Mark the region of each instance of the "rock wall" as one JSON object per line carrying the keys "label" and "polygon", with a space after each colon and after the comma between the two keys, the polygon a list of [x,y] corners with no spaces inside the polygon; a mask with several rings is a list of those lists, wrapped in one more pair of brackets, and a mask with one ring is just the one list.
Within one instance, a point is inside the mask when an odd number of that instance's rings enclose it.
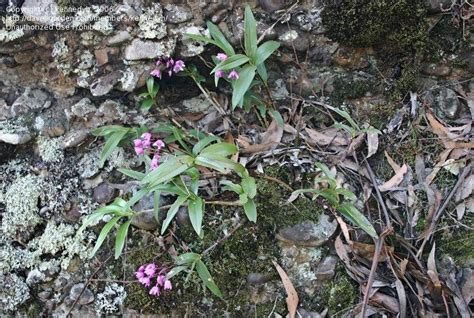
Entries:
{"label": "rock wall", "polygon": [[[27,299],[36,298],[44,302],[48,310],[65,313],[82,287],[73,285],[90,275],[91,266],[77,271],[78,263],[85,262],[94,234],[74,235],[79,219],[102,203],[109,202],[115,192],[103,181],[113,179],[115,167],[135,164],[125,152],[119,150],[103,169],[98,164],[98,147],[89,133],[91,129],[114,123],[133,125],[151,124],[160,119],[160,112],[168,107],[177,112],[200,112],[209,107],[189,85],[193,83],[178,80],[166,82],[159,98],[158,109],[151,112],[140,111],[138,94],[158,57],[165,56],[179,57],[187,63],[195,63],[205,75],[207,71],[198,55],[208,58],[213,49],[185,38],[184,33],[207,35],[205,21],[210,20],[219,26],[234,45],[239,45],[243,31],[243,1],[142,1],[0,0],[0,209],[2,224],[0,239],[0,296],[3,310],[16,312]],[[349,105],[355,115],[383,129],[389,117],[409,101],[409,92],[421,92],[427,104],[448,120],[454,120],[468,110],[463,99],[458,97],[460,91],[469,94],[474,92],[473,28],[471,22],[452,10],[440,16],[440,4],[449,5],[451,1],[380,1],[382,8],[369,1],[338,1],[304,0],[297,5],[281,0],[248,1],[254,9],[260,34],[269,39],[276,39],[282,43],[282,48],[269,64],[274,98],[279,106],[287,107],[289,93],[306,98],[312,95],[325,97],[336,106]],[[120,306],[124,297],[124,288],[111,284],[96,296],[100,304],[95,307],[99,312]],[[94,294],[88,289],[80,304],[85,305],[94,302]],[[210,90],[217,90],[209,83]]]}

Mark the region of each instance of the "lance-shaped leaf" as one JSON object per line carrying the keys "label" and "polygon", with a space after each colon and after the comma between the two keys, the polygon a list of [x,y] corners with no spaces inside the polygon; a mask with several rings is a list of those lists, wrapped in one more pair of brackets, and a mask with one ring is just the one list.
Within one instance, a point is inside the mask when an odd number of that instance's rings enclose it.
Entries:
{"label": "lance-shaped leaf", "polygon": [[245,94],[249,88],[255,76],[256,67],[252,65],[247,65],[243,67],[239,75],[239,77],[234,84],[232,99],[232,105],[234,109],[242,100]]}
{"label": "lance-shaped leaf", "polygon": [[216,65],[212,71],[211,70],[211,74],[215,73],[218,70],[226,71],[227,70],[233,69],[242,65],[248,62],[249,58],[246,56],[242,54],[237,54],[230,57]]}
{"label": "lance-shaped leaf", "polygon": [[354,224],[358,226],[368,234],[375,238],[379,238],[373,226],[368,220],[353,204],[349,203],[345,203],[337,207],[337,210],[350,221]]}
{"label": "lance-shaped leaf", "polygon": [[196,269],[198,273],[199,276],[203,282],[206,287],[215,295],[220,298],[222,298],[222,294],[218,287],[215,283],[210,273],[204,263],[200,260],[199,259],[196,263]]}
{"label": "lance-shaped leaf", "polygon": [[91,258],[94,256],[104,241],[107,235],[113,227],[118,221],[121,217],[122,216],[117,216],[113,218],[109,221],[109,222],[105,224],[100,233],[95,246],[91,253]]}
{"label": "lance-shaped leaf", "polygon": [[243,205],[244,209],[246,215],[249,220],[250,221],[255,223],[257,218],[256,204],[255,203],[252,199],[249,198],[245,204]]}
{"label": "lance-shaped leaf", "polygon": [[149,173],[141,182],[145,184],[148,183],[150,188],[161,183],[165,183],[188,169],[194,158],[184,155],[186,156],[171,157],[163,163],[159,165],[156,169]]}
{"label": "lance-shaped leaf", "polygon": [[161,234],[165,234],[164,233],[177,213],[179,209],[180,206],[187,200],[187,196],[179,196],[176,200],[172,205],[168,211],[166,219],[164,220],[162,225]]}
{"label": "lance-shaped leaf", "polygon": [[255,64],[260,64],[255,62],[257,50],[257,31],[256,22],[252,12],[249,6],[246,6],[245,10],[244,25],[244,43],[246,55],[250,57]]}
{"label": "lance-shaped leaf", "polygon": [[122,252],[125,244],[125,242],[130,224],[131,224],[131,220],[128,221],[122,224],[117,232],[115,244],[115,259],[118,259]]}
{"label": "lance-shaped leaf", "polygon": [[193,200],[189,202],[188,207],[189,215],[191,223],[198,236],[202,237],[202,224],[203,218],[204,204],[204,200],[199,197],[195,200]]}
{"label": "lance-shaped leaf", "polygon": [[280,45],[278,42],[274,41],[268,41],[264,43],[257,49],[256,64],[256,65],[260,65],[262,63],[267,59],[278,49]]}

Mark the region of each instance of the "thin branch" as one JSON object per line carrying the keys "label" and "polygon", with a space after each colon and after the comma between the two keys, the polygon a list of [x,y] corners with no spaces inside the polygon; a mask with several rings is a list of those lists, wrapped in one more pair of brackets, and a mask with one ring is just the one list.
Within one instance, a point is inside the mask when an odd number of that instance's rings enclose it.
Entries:
{"label": "thin branch", "polygon": [[217,241],[212,245],[202,252],[201,256],[205,256],[205,255],[210,253],[213,249],[226,240],[231,236],[243,225],[245,221],[243,220],[242,220],[224,236]]}

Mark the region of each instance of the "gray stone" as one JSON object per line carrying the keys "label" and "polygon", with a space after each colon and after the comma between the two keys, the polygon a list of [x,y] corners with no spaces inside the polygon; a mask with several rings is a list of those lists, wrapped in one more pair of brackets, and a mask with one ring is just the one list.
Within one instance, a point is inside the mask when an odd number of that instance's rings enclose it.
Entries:
{"label": "gray stone", "polygon": [[93,193],[93,197],[94,201],[101,204],[105,204],[111,202],[115,197],[117,193],[116,189],[112,188],[108,184],[104,182],[99,185],[94,189]]}
{"label": "gray stone", "polygon": [[336,267],[338,260],[338,258],[334,256],[327,256],[318,266],[316,272],[316,277],[320,280],[328,280],[333,278],[335,274]]}
{"label": "gray stone", "polygon": [[165,16],[166,22],[173,23],[175,24],[185,22],[189,20],[193,17],[193,15],[190,9],[186,7],[173,4],[168,4],[164,7],[165,11]]}
{"label": "gray stone", "polygon": [[425,0],[425,1],[430,12],[441,12],[441,7],[442,5],[444,9],[448,9],[450,6],[452,2],[452,0]]}
{"label": "gray stone", "polygon": [[71,107],[71,112],[76,116],[82,118],[84,118],[93,113],[96,111],[96,108],[89,98],[84,98],[72,106]]}
{"label": "gray stone", "polygon": [[69,148],[77,146],[85,140],[89,134],[89,130],[87,129],[81,129],[77,130],[74,130],[70,131],[64,136],[63,143],[63,148]]}
{"label": "gray stone", "polygon": [[94,301],[94,294],[87,286],[84,290],[84,285],[83,283],[79,283],[72,286],[69,296],[69,298],[73,301],[74,301],[79,298],[79,299],[78,303],[81,305],[85,305],[89,304]]}
{"label": "gray stone", "polygon": [[191,222],[189,217],[189,213],[187,207],[183,206],[179,208],[177,213],[176,216],[176,221],[179,226],[185,227],[191,225]]}
{"label": "gray stone", "polygon": [[122,43],[131,39],[131,36],[129,32],[127,31],[122,31],[124,30],[116,32],[114,35],[113,35],[109,37],[105,40],[105,44],[109,46],[117,45]]}
{"label": "gray stone", "polygon": [[253,285],[260,285],[265,283],[271,280],[271,276],[267,275],[269,274],[254,273],[250,273],[247,277],[247,283]]}
{"label": "gray stone", "polygon": [[102,96],[108,94],[119,81],[122,76],[121,72],[120,71],[116,71],[109,74],[99,78],[90,85],[90,90],[93,96]]}
{"label": "gray stone", "polygon": [[279,10],[285,7],[285,5],[289,4],[289,1],[283,0],[259,0],[258,3],[263,9],[269,13],[271,13],[277,10]]}
{"label": "gray stone", "polygon": [[441,64],[432,63],[426,65],[422,68],[422,72],[425,74],[433,76],[438,76],[442,77],[447,76],[452,73],[451,72],[451,68],[447,65]]}
{"label": "gray stone", "polygon": [[15,145],[22,144],[26,143],[31,140],[31,135],[28,133],[1,133],[0,131],[0,141],[11,144]]}
{"label": "gray stone", "polygon": [[199,113],[200,112],[205,112],[213,107],[211,103],[206,99],[204,95],[200,95],[196,97],[195,97],[182,101],[182,104],[186,110],[186,111]]}
{"label": "gray stone", "polygon": [[10,117],[10,107],[9,107],[4,99],[0,99],[0,120],[4,120]]}
{"label": "gray stone", "polygon": [[315,247],[323,245],[334,233],[337,227],[337,223],[335,219],[330,223],[328,215],[322,214],[318,223],[316,225],[311,221],[305,221],[294,226],[285,228],[279,231],[277,238],[284,242],[302,246],[310,246]]}
{"label": "gray stone", "polygon": [[31,110],[37,110],[49,107],[51,105],[48,101],[48,95],[41,90],[37,89],[32,89],[28,87],[21,96],[14,101],[11,107],[11,113],[16,116],[27,113]]}
{"label": "gray stone", "polygon": [[457,93],[453,90],[446,87],[442,87],[428,92],[426,99],[436,111],[437,115],[438,115],[442,118],[451,119],[456,119],[458,116],[462,108],[462,104],[458,97]]}
{"label": "gray stone", "polygon": [[21,8],[23,14],[29,21],[33,21],[40,24],[54,26],[59,26],[63,23],[63,18],[59,11],[59,7],[55,0],[25,0]]}
{"label": "gray stone", "polygon": [[138,39],[134,39],[125,49],[125,59],[130,60],[152,59],[157,58],[161,56],[171,56],[174,50],[175,45],[174,41],[170,39],[157,42],[149,41],[145,41]]}
{"label": "gray stone", "polygon": [[159,226],[159,224],[156,219],[153,212],[151,211],[146,211],[144,212],[138,213],[137,215],[132,218],[132,225],[133,225],[138,228],[149,231],[153,231],[157,229]]}

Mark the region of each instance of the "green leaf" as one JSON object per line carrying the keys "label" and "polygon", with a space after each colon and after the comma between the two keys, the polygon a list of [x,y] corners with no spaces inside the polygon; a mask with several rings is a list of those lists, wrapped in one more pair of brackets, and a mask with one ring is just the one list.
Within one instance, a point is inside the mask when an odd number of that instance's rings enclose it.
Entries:
{"label": "green leaf", "polygon": [[333,189],[329,189],[324,189],[320,190],[319,195],[323,197],[327,200],[328,200],[331,205],[336,206],[339,202],[339,196],[337,192]]}
{"label": "green leaf", "polygon": [[217,46],[221,46],[216,41],[208,37],[196,34],[186,33],[185,36],[194,40],[202,42],[209,43],[213,44]]}
{"label": "green leaf", "polygon": [[234,109],[237,106],[249,88],[255,76],[256,67],[251,65],[246,65],[240,73],[239,78],[235,81],[234,86],[232,100],[232,105]]}
{"label": "green leaf", "polygon": [[116,148],[125,135],[127,134],[128,130],[121,130],[113,133],[107,140],[104,146],[100,155],[100,160],[99,164],[102,168],[105,162],[105,161]]}
{"label": "green leaf", "polygon": [[144,173],[129,169],[123,168],[119,168],[118,171],[119,171],[123,174],[134,179],[138,180],[142,180],[145,176],[145,174]]}
{"label": "green leaf", "polygon": [[360,130],[359,126],[357,124],[352,118],[350,115],[350,114],[343,110],[333,107],[329,105],[326,105],[326,107],[340,115],[342,117],[346,119],[354,129],[359,130]]}
{"label": "green leaf", "polygon": [[152,95],[154,86],[154,79],[153,77],[149,77],[146,82],[147,88],[147,92],[150,94],[148,95]]}
{"label": "green leaf", "polygon": [[238,152],[238,148],[233,144],[225,142],[221,142],[219,143],[213,144],[208,146],[201,151],[200,154],[212,154],[225,157],[231,155],[232,155]]}
{"label": "green leaf", "polygon": [[199,154],[204,147],[205,147],[214,141],[220,140],[219,139],[219,138],[215,136],[211,135],[199,140],[199,142],[195,144],[192,150],[192,153],[195,155]]}
{"label": "green leaf", "polygon": [[250,57],[254,64],[260,64],[256,63],[257,43],[257,33],[256,22],[251,10],[249,6],[246,6],[245,10],[244,23],[244,43],[246,55]]}
{"label": "green leaf", "polygon": [[118,125],[107,125],[109,126],[105,126],[94,129],[90,132],[95,136],[104,136],[120,131],[125,131],[127,132],[131,129],[129,128]]}
{"label": "green leaf", "polygon": [[131,220],[129,220],[121,225],[117,232],[115,244],[115,259],[118,259],[122,252],[125,244],[125,242],[130,224],[131,224]]}
{"label": "green leaf", "polygon": [[275,41],[268,41],[264,43],[259,47],[258,46],[255,64],[258,65],[262,63],[267,59],[279,48],[280,45],[281,44]]}
{"label": "green leaf", "polygon": [[153,214],[156,221],[159,222],[160,218],[159,219],[160,209],[160,201],[161,191],[154,191],[153,194]]}
{"label": "green leaf", "polygon": [[195,160],[195,164],[207,167],[218,171],[225,174],[226,170],[224,169],[230,169],[236,172],[240,175],[245,175],[246,171],[244,167],[240,164],[232,160],[218,155],[212,154],[202,154],[197,156]]}
{"label": "green leaf", "polygon": [[156,169],[149,173],[143,178],[142,183],[149,183],[149,187],[152,187],[161,183],[167,182],[176,176],[187,170],[192,162],[193,158],[189,156],[182,156],[178,157],[171,157],[167,160],[159,165]]}
{"label": "green leaf", "polygon": [[145,188],[142,188],[133,195],[127,203],[126,207],[129,208],[131,207],[149,193],[149,190]]}
{"label": "green leaf", "polygon": [[252,199],[256,196],[257,192],[256,187],[256,183],[254,178],[249,176],[242,179],[241,184],[243,190],[247,195],[250,199]]}
{"label": "green leaf", "polygon": [[175,266],[166,274],[166,278],[169,279],[170,279],[175,276],[179,273],[187,269],[189,267],[187,266]]}
{"label": "green leaf", "polygon": [[198,260],[196,264],[196,269],[199,276],[203,282],[206,287],[215,295],[220,298],[222,298],[222,294],[218,287],[215,283],[210,273],[204,263],[200,260]]}
{"label": "green leaf", "polygon": [[352,192],[344,188],[340,188],[336,189],[336,191],[337,193],[342,195],[348,200],[352,201],[356,201],[357,199],[356,195]]}
{"label": "green leaf", "polygon": [[239,200],[242,205],[243,205],[247,203],[249,199],[246,193],[243,193],[239,194]]}
{"label": "green leaf", "polygon": [[241,186],[232,182],[228,180],[223,180],[219,182],[221,183],[219,184],[224,185],[223,189],[226,190],[232,191],[238,194],[244,193],[243,192],[243,190]]}
{"label": "green leaf", "polygon": [[152,107],[154,103],[154,99],[150,98],[149,98],[147,99],[146,99],[141,102],[141,106],[139,106],[143,109],[148,110]]}
{"label": "green leaf", "polygon": [[231,44],[229,43],[224,35],[216,25],[211,22],[208,21],[207,24],[208,29],[212,38],[216,41],[216,45],[220,47],[228,56],[231,56],[235,54],[235,52]]}
{"label": "green leaf", "polygon": [[92,224],[97,222],[102,219],[105,215],[113,213],[108,210],[104,210],[106,209],[99,211],[99,210],[89,215],[84,218],[82,226],[79,228],[78,232],[82,232],[85,228]]}
{"label": "green leaf", "polygon": [[336,174],[329,169],[325,164],[320,162],[316,162],[315,164],[328,178],[335,179],[336,175]]}
{"label": "green leaf", "polygon": [[341,214],[354,224],[358,226],[368,234],[374,238],[379,238],[373,226],[368,220],[353,204],[349,203],[345,203],[340,205],[337,209]]}
{"label": "green leaf", "polygon": [[254,200],[250,199],[243,205],[246,216],[249,220],[250,221],[255,223],[257,218],[257,214],[256,207]]}
{"label": "green leaf", "polygon": [[156,97],[159,91],[160,86],[159,85],[158,83],[155,83],[153,89],[152,93],[150,95],[154,98]]}
{"label": "green leaf", "polygon": [[204,208],[204,203],[203,199],[198,197],[196,200],[193,200],[189,202],[188,207],[189,215],[191,223],[193,227],[197,234],[201,237],[202,231],[203,212]]}
{"label": "green leaf", "polygon": [[122,216],[117,216],[113,218],[109,221],[109,222],[105,224],[100,233],[95,246],[91,253],[91,258],[94,256],[104,241],[107,235],[115,224],[116,224],[121,217]]}
{"label": "green leaf", "polygon": [[272,115],[272,116],[280,127],[284,127],[285,125],[284,120],[282,116],[278,111],[274,109],[270,109],[269,111]]}
{"label": "green leaf", "polygon": [[177,258],[176,263],[178,265],[190,264],[195,262],[201,257],[199,254],[191,252],[190,252],[179,255]]}
{"label": "green leaf", "polygon": [[216,72],[218,70],[226,71],[227,70],[233,69],[248,62],[249,58],[246,56],[242,54],[236,54],[232,56],[231,56],[224,61],[221,62],[215,66],[211,73],[212,74]]}
{"label": "green leaf", "polygon": [[257,65],[257,72],[265,84],[268,80],[268,74],[264,63],[262,63]]}
{"label": "green leaf", "polygon": [[179,196],[176,200],[172,205],[168,211],[166,219],[164,220],[162,225],[161,234],[165,234],[164,233],[168,227],[178,211],[179,207],[186,201],[188,197],[184,196]]}

